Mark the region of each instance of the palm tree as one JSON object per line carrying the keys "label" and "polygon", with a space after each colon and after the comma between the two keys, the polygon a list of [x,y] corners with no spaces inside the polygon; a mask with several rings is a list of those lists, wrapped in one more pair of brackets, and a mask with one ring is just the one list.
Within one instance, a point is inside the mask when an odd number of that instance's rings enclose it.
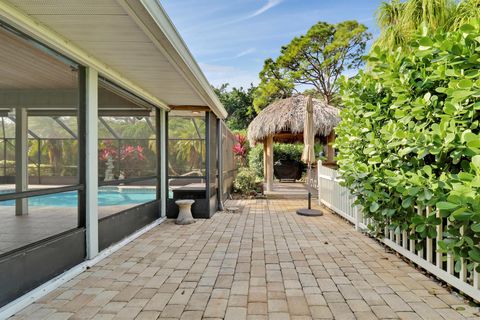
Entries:
{"label": "palm tree", "polygon": [[457,29],[462,25],[473,19],[480,17],[480,0],[463,0],[459,2],[455,0],[409,0],[405,1],[395,0],[388,2],[383,2],[377,10],[377,22],[381,30],[380,37],[376,40],[376,44],[382,47],[386,46],[390,48],[405,47],[417,31],[420,26],[424,26],[431,31],[452,31]]}
{"label": "palm tree", "polygon": [[449,24],[455,11],[456,4],[454,0],[410,0],[405,3],[405,8],[403,16],[403,25],[407,31],[415,31],[422,23],[430,30],[447,30],[450,28]]}
{"label": "palm tree", "polygon": [[200,120],[200,118],[194,118],[171,117],[169,120],[169,168],[172,175],[180,175],[184,173],[204,168],[204,163],[206,155],[206,150],[204,137],[205,129],[205,122]]}
{"label": "palm tree", "polygon": [[382,47],[396,47],[406,42],[404,33],[401,26],[402,22],[402,17],[405,5],[405,3],[398,0],[393,0],[390,2],[382,2],[377,10],[377,23],[381,29],[381,33],[380,37],[376,40],[376,44]]}
{"label": "palm tree", "polygon": [[451,22],[451,28],[456,30],[473,19],[480,17],[480,0],[465,0],[460,2],[455,11],[454,16]]}

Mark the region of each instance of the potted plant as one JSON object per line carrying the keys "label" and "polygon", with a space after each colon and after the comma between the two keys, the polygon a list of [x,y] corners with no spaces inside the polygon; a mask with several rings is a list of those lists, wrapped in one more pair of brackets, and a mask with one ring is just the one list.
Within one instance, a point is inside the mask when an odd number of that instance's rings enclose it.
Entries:
{"label": "potted plant", "polygon": [[277,148],[274,149],[274,155],[277,160],[274,164],[274,173],[275,177],[281,181],[284,180],[296,181],[301,179],[304,168],[304,164],[300,160],[302,149],[302,145],[286,144],[279,144]]}

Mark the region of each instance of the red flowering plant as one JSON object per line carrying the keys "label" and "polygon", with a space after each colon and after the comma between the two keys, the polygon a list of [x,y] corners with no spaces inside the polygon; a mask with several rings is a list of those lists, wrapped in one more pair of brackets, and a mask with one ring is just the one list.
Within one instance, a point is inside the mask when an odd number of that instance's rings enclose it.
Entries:
{"label": "red flowering plant", "polygon": [[246,136],[238,133],[236,134],[235,135],[235,143],[232,149],[233,152],[241,165],[241,166],[245,166],[247,158],[248,149]]}
{"label": "red flowering plant", "polygon": [[125,160],[132,161],[130,160],[137,161],[144,161],[145,159],[144,155],[143,154],[143,147],[139,145],[135,146],[129,145],[122,147],[120,154],[120,158],[123,162]]}
{"label": "red flowering plant", "polygon": [[101,142],[100,141],[98,154],[99,160],[99,172],[104,173],[103,179],[107,181],[115,179],[115,175],[114,173],[115,167],[114,163],[117,159],[118,152],[116,148],[110,140],[106,140]]}
{"label": "red flowering plant", "polygon": [[100,146],[99,151],[99,160],[103,161],[107,161],[110,159],[114,160],[117,156],[117,151],[113,144],[110,140],[107,140]]}
{"label": "red flowering plant", "polygon": [[124,175],[124,178],[134,175],[140,176],[143,169],[146,158],[144,154],[144,148],[139,145],[135,146],[129,145],[124,145],[120,150],[120,158],[122,170],[122,174]]}

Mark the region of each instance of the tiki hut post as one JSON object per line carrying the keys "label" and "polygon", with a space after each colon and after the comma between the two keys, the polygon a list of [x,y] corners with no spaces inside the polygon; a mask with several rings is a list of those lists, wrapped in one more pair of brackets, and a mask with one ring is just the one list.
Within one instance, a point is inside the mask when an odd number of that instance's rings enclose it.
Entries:
{"label": "tiki hut post", "polygon": [[332,164],[330,163],[334,163],[334,159],[335,153],[333,146],[335,139],[336,136],[334,130],[332,130],[330,134],[327,137],[327,149],[326,153],[327,157],[327,163]]}
{"label": "tiki hut post", "polygon": [[262,142],[263,144],[263,171],[264,183],[266,182],[267,170],[267,138],[264,138]]}
{"label": "tiki hut post", "polygon": [[264,139],[264,183],[265,191],[272,191],[273,189],[273,181],[274,177],[273,170],[273,137],[274,136],[270,135]]}

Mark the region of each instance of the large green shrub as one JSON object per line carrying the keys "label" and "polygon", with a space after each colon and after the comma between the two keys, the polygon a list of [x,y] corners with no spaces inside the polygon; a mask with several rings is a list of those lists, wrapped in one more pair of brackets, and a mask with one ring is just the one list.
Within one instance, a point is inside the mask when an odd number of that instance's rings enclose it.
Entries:
{"label": "large green shrub", "polygon": [[[480,263],[480,138],[479,134],[480,106],[480,24],[463,26],[458,32],[419,35],[411,45],[408,55],[399,49],[394,52],[375,47],[368,58],[369,69],[342,83],[343,108],[341,113],[342,121],[336,130],[337,134],[338,161],[345,183],[358,198],[358,203],[364,207],[364,212],[375,221],[375,228],[378,233],[387,222],[397,232],[409,230],[411,239],[419,240],[436,236],[435,226],[441,223],[441,219],[435,217],[435,208],[439,209],[442,217],[448,220],[450,224],[444,231],[440,249],[454,254],[456,261],[456,271],[461,267],[461,257],[465,258],[471,271],[475,262]],[[417,215],[416,206],[421,208],[432,207],[431,214],[427,217]]]}
{"label": "large green shrub", "polygon": [[262,144],[258,144],[251,148],[248,155],[248,164],[249,168],[253,170],[258,177],[263,177],[263,146]]}
{"label": "large green shrub", "polygon": [[234,185],[234,191],[245,195],[252,193],[256,190],[256,175],[254,171],[250,169],[246,168],[241,168],[235,178]]}
{"label": "large green shrub", "polygon": [[[295,160],[300,162],[303,149],[303,144],[290,144],[274,143],[274,161],[282,160],[289,161]],[[263,144],[258,144],[251,149],[248,156],[249,166],[255,172],[258,177],[263,177]]]}

